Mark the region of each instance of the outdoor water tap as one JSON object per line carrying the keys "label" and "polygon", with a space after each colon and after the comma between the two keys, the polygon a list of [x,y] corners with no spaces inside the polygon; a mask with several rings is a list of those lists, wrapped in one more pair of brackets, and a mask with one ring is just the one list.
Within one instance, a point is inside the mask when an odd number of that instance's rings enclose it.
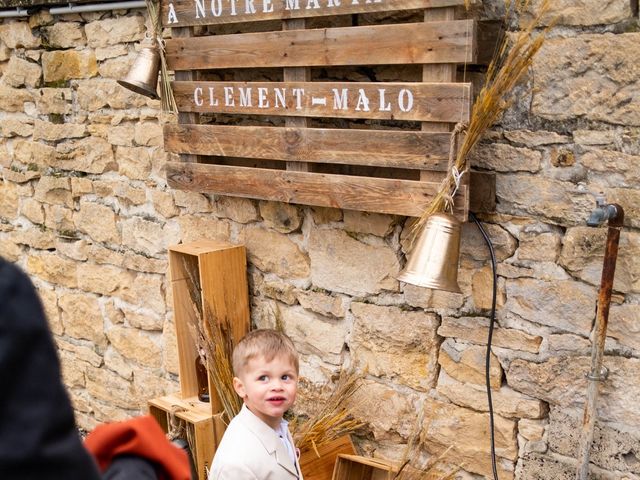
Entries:
{"label": "outdoor water tap", "polygon": [[587,221],[587,226],[595,227],[617,217],[618,213],[618,207],[614,204],[607,204],[605,196],[601,193],[596,196],[596,209],[592,211]]}

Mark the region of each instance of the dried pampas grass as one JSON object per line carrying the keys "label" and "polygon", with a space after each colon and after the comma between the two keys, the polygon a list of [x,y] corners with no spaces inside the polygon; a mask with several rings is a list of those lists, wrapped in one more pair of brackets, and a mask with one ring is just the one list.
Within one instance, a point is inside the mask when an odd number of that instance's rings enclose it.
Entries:
{"label": "dried pampas grass", "polygon": [[[462,174],[468,170],[468,155],[480,139],[496,122],[510,105],[509,98],[514,88],[525,75],[545,40],[545,34],[551,25],[547,25],[541,32],[537,32],[544,24],[543,19],[549,12],[551,4],[550,0],[543,0],[531,21],[519,31],[509,36],[504,32],[488,68],[485,83],[475,101],[471,112],[470,121],[459,149],[455,154],[455,159],[441,185],[437,194],[415,225],[414,232],[420,231],[430,216],[435,213],[453,210],[453,197],[457,188],[457,175]],[[511,11],[521,12],[529,8],[530,0],[519,0],[514,6],[511,0],[504,0],[508,16]]]}

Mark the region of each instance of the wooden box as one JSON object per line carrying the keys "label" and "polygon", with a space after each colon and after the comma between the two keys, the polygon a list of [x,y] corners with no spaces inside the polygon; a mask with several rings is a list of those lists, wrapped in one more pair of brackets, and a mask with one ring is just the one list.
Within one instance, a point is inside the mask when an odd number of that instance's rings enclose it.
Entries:
{"label": "wooden box", "polygon": [[[180,394],[182,399],[196,401],[198,390],[196,371],[196,361],[198,354],[195,335],[197,328],[198,313],[194,305],[194,300],[201,300],[200,311],[206,312],[205,305],[213,312],[218,321],[227,321],[231,327],[232,340],[235,345],[250,329],[248,290],[246,275],[246,258],[245,247],[222,242],[204,241],[195,242],[173,246],[169,248],[170,273],[173,295],[175,321],[179,360]],[[209,378],[210,405],[209,412],[215,415],[223,410]],[[199,299],[193,296],[195,290],[200,293]]]}
{"label": "wooden box", "polygon": [[169,432],[176,425],[184,426],[185,430],[181,432],[180,437],[188,441],[197,473],[197,480],[206,480],[213,456],[225,430],[225,425],[220,414],[212,415],[207,404],[197,401],[185,401],[175,394],[148,400],[149,414],[155,418],[165,432]]}
{"label": "wooden box", "polygon": [[331,480],[336,460],[339,454],[356,454],[355,449],[349,436],[345,435],[323,445],[314,450],[302,450],[300,457],[300,465],[304,480]]}
{"label": "wooden box", "polygon": [[391,463],[380,459],[376,459],[353,455],[339,454],[336,461],[334,470],[332,480],[392,480],[397,471],[397,467]]}

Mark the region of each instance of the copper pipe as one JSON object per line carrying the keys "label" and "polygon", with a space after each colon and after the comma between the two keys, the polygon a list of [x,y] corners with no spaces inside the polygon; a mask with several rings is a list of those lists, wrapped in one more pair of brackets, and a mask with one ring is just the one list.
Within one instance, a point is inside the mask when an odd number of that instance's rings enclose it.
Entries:
{"label": "copper pipe", "polygon": [[608,371],[603,366],[603,360],[609,311],[617,258],[620,233],[624,219],[624,211],[622,207],[616,204],[606,204],[599,198],[597,210],[591,215],[589,225],[596,226],[593,218],[598,217],[600,222],[608,221],[608,227],[602,274],[597,306],[597,310],[591,357],[591,369],[588,375],[587,394],[583,419],[582,431],[578,453],[578,465],[576,473],[576,480],[587,480],[589,471],[589,458],[593,437],[596,416],[597,412],[596,407],[599,384],[607,378]]}

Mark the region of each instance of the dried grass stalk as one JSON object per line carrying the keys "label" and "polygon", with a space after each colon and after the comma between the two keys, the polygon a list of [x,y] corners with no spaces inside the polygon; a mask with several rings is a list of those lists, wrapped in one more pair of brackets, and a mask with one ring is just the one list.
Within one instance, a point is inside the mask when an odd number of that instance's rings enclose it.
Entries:
{"label": "dried grass stalk", "polygon": [[[551,25],[546,26],[539,34],[538,30],[543,24],[542,18],[550,11],[550,0],[544,0],[530,23],[511,37],[504,34],[488,68],[485,83],[473,105],[469,124],[460,147],[456,154],[453,164],[456,172],[466,172],[468,168],[468,155],[482,137],[495,123],[509,106],[509,97],[518,83],[528,70],[545,40],[545,34]],[[447,176],[443,181],[437,194],[416,223],[413,232],[421,231],[430,215],[452,209],[452,197],[456,189],[456,179],[452,168],[448,169]],[[515,7],[516,12],[528,8],[529,0],[520,0]],[[505,0],[507,12],[511,10],[511,0]]]}
{"label": "dried grass stalk", "polygon": [[214,391],[209,393],[212,399],[216,393],[223,407],[224,419],[227,423],[241,411],[242,401],[233,388],[233,375],[231,358],[233,350],[231,327],[228,317],[219,318],[213,308],[207,301],[203,301],[196,266],[184,260],[183,265],[188,278],[190,299],[194,314],[196,328],[192,331],[198,351],[207,368]]}
{"label": "dried grass stalk", "polygon": [[462,465],[453,466],[442,461],[453,447],[448,447],[443,453],[421,465],[415,466],[410,464],[411,461],[420,457],[420,452],[423,448],[423,436],[422,427],[424,423],[424,407],[419,410],[414,428],[409,438],[403,457],[399,471],[394,475],[393,480],[451,480],[461,470]]}
{"label": "dried grass stalk", "polygon": [[[344,435],[350,434],[361,428],[364,424],[352,418],[346,405],[359,388],[362,375],[352,370],[342,371],[335,386],[322,406],[307,419],[296,417],[289,423],[295,445],[302,450],[314,450],[319,457],[317,449],[321,446]],[[321,388],[331,388],[328,384]]]}
{"label": "dried grass stalk", "polygon": [[160,58],[160,97],[162,110],[165,112],[177,113],[178,110],[171,86],[168,67],[166,59],[166,54],[164,46],[164,41],[162,37],[162,27],[160,19],[160,8],[157,0],[146,0],[146,5],[149,15],[153,31],[153,40],[158,49]]}

